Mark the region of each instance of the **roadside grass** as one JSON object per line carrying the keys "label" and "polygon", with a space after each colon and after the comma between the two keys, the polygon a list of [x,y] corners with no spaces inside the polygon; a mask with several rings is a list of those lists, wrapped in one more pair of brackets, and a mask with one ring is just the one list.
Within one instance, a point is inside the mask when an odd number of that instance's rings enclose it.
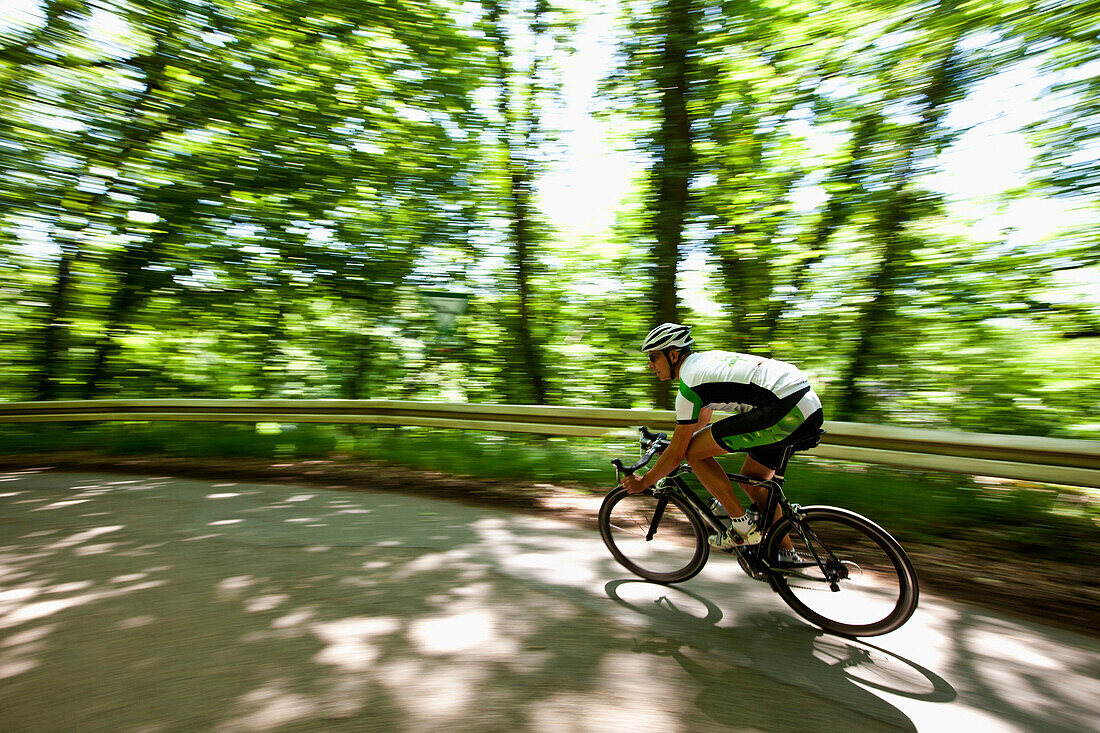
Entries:
{"label": "roadside grass", "polygon": [[[568,438],[421,428],[379,428],[359,426],[140,422],[136,423],[62,424],[55,423],[0,425],[0,454],[44,453],[54,451],[87,451],[114,456],[147,455],[222,458],[316,459],[338,457],[386,463],[453,474],[574,486],[584,491],[603,492],[610,488],[615,474],[608,461],[617,457],[627,460],[638,455],[637,441],[624,437],[609,439]],[[1095,492],[1065,487],[915,471],[820,459],[809,454],[796,457],[789,470],[786,491],[790,499],[804,505],[827,504],[842,506],[868,516],[903,541],[948,544],[957,539],[978,540],[1009,552],[1060,561],[1093,562],[1100,558],[1100,503]],[[740,460],[733,456],[724,462],[729,471],[739,471]]]}
{"label": "roadside grass", "polygon": [[272,424],[133,422],[111,422],[107,423],[55,423],[0,425],[0,454],[35,453],[57,451],[90,451],[115,456],[156,454],[177,456],[223,458],[240,457],[269,458],[317,458],[330,455],[336,448],[339,435],[333,427],[325,425],[281,426]]}

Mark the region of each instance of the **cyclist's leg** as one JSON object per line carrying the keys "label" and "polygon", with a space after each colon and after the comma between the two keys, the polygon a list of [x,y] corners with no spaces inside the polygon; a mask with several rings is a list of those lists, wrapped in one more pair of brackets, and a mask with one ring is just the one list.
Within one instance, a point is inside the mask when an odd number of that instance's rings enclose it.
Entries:
{"label": "cyclist's leg", "polygon": [[[774,444],[753,447],[748,449],[745,465],[741,473],[758,478],[771,478],[775,473],[787,448],[792,446],[796,451],[808,441],[814,441],[810,447],[816,443],[823,422],[822,411],[818,409],[813,412],[782,440]],[[759,507],[764,508],[766,504],[767,491],[758,487],[748,487],[741,485]],[[780,549],[793,550],[793,544],[789,536],[784,536],[780,544]],[[769,525],[779,519],[782,514],[781,510],[777,507]]]}
{"label": "cyclist's leg", "polygon": [[[775,475],[775,470],[751,457],[750,455],[746,455],[740,474],[761,480],[771,479]],[[739,484],[752,501],[763,511],[766,506],[768,493],[765,488],[749,484]]]}
{"label": "cyclist's leg", "polygon": [[712,433],[712,429],[708,426],[694,435],[688,447],[686,459],[703,485],[719,502],[733,518],[742,516],[745,512],[734,492],[732,483],[724,470],[714,457],[731,452],[718,443]]}
{"label": "cyclist's leg", "polygon": [[[747,453],[741,473],[747,476],[764,480],[770,479],[775,475],[777,466],[782,454],[782,447],[768,446],[760,449],[752,449]],[[762,512],[766,509],[768,494],[767,490],[761,487],[751,485],[739,484],[753,500]],[[780,549],[793,551],[794,547],[788,535],[784,537],[780,545]],[[766,524],[769,526],[783,516],[780,508],[776,507],[771,521]]]}
{"label": "cyclist's leg", "polygon": [[[721,486],[717,474],[721,474],[721,481],[728,487],[732,495],[732,484],[724,471],[714,458],[706,459],[699,465],[691,461],[689,448],[689,462],[696,474],[708,489],[726,507],[719,494],[707,482],[706,478],[710,478],[716,486]],[[760,480],[770,480],[775,474],[775,470],[746,454],[740,474]],[[739,482],[739,486],[754,503],[763,511],[767,505],[768,492],[764,487]],[[793,545],[787,537],[781,542],[781,549],[793,550]],[[738,502],[738,513],[731,512],[732,517],[738,516],[744,511]],[[781,511],[777,506],[773,522],[781,516]],[[704,465],[707,472],[706,476],[699,470]],[[711,473],[711,464],[717,473]]]}
{"label": "cyclist's leg", "polygon": [[[730,416],[697,433],[689,445],[687,459],[706,488],[729,512],[733,519],[745,514],[733,491],[732,484],[714,456],[736,451],[747,451],[750,455],[746,457],[741,473],[761,481],[774,477],[783,449],[776,446],[787,439],[803,422],[802,412],[798,408],[799,401],[811,390],[807,388],[771,405]],[[762,510],[767,507],[768,492],[764,488],[742,483],[741,488]],[[780,549],[793,549],[793,545],[786,538]]]}
{"label": "cyclist's leg", "polygon": [[[768,465],[769,451],[759,449],[764,446],[772,446],[787,439],[804,421],[803,414],[799,407],[803,399],[813,394],[810,388],[806,388],[774,403],[727,417],[696,433],[689,444],[686,459],[709,492],[726,508],[732,518],[743,517],[744,511],[734,492],[731,481],[714,457],[736,451],[760,450],[760,455],[745,462],[743,473],[757,479],[769,479],[775,474],[776,464]],[[761,507],[766,505],[767,491],[751,485],[741,484],[747,495]]]}

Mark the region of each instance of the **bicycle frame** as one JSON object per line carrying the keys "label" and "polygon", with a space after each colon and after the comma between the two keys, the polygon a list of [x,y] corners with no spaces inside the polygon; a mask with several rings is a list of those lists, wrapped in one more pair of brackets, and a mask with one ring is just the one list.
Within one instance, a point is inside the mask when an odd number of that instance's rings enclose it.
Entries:
{"label": "bicycle frame", "polygon": [[[765,536],[761,543],[746,547],[737,546],[733,548],[751,574],[768,575],[775,572],[759,554],[767,540],[768,530],[775,524],[773,520],[777,509],[781,509],[783,517],[791,517],[795,529],[804,537],[809,533],[817,542],[821,541],[812,530],[797,521],[798,505],[792,505],[783,494],[786,468],[793,451],[792,447],[786,447],[771,479],[762,479],[726,472],[731,483],[746,484],[765,488],[767,492],[766,504],[761,514],[761,531]],[[729,529],[717,516],[706,502],[690,489],[681,477],[682,473],[692,473],[692,468],[684,462],[654,487],[645,492],[659,499],[646,536],[647,541],[652,539],[663,515],[668,500],[661,500],[662,491],[668,491],[667,484],[671,483],[693,506],[707,523],[720,534]],[[644,426],[641,430],[644,448],[646,439],[650,439],[647,450],[638,464],[628,468],[617,460],[612,462],[620,479],[622,473],[632,473],[648,463],[653,457],[668,445],[658,443],[664,438],[663,434],[653,435]],[[810,545],[814,558],[813,564],[819,565],[830,582],[835,583],[834,573],[828,571],[815,549]],[[825,546],[832,559],[837,559]]]}
{"label": "bicycle frame", "polygon": [[[761,515],[765,524],[760,530],[764,531],[773,523],[771,519],[778,507],[783,506],[784,517],[792,513],[791,507],[783,493],[782,488],[785,481],[785,471],[793,450],[787,448],[783,453],[774,475],[771,479],[762,479],[726,472],[726,476],[732,483],[753,485],[767,489],[768,497]],[[648,491],[659,498],[662,483],[671,482],[675,484],[715,530],[723,533],[727,528],[704,501],[680,478],[680,474],[693,472],[685,462],[679,466],[668,476],[657,484],[656,488]],[[663,504],[659,504],[653,524],[657,523],[663,511]],[[613,462],[617,469],[617,474],[624,471],[620,463]],[[647,457],[653,453],[654,444],[651,444],[651,452],[647,452]],[[648,431],[642,429],[648,436]]]}
{"label": "bicycle frame", "polygon": [[[719,532],[724,532],[729,528],[715,513],[704,499],[700,498],[696,492],[691,489],[679,474],[687,470],[681,469],[665,479],[654,489],[647,490],[655,496],[659,497],[663,489],[661,485],[664,481],[674,484],[685,497],[700,513],[712,528]],[[768,517],[773,516],[775,510],[781,503],[785,505],[786,499],[782,495],[781,485],[773,480],[762,480],[738,474],[726,473],[727,477],[734,483],[744,483],[765,488],[769,491],[766,510],[761,515]]]}
{"label": "bicycle frame", "polygon": [[[782,492],[783,477],[764,480],[726,472],[727,477],[734,483],[745,483],[767,489],[768,495],[766,505],[761,514],[762,533],[774,523],[769,518],[774,517],[776,509],[781,507],[785,517],[793,514],[794,510]],[[680,474],[690,469],[682,468],[665,479],[677,489],[699,513],[704,520],[718,533],[724,532],[729,528],[715,513],[707,502],[688,486]],[[763,541],[758,545],[732,548],[750,564],[754,572],[770,573],[771,569],[761,557],[758,551],[763,545]],[[654,514],[650,531],[651,536],[662,516],[664,504],[659,502],[657,510]],[[657,488],[646,490],[659,498],[663,488],[659,483]]]}
{"label": "bicycle frame", "polygon": [[[794,448],[786,448],[771,479],[762,479],[735,473],[723,472],[730,482],[748,488],[765,506],[755,524],[765,537],[755,545],[732,545],[722,550],[733,555],[749,577],[768,582],[798,614],[827,630],[847,635],[874,635],[894,630],[911,615],[916,606],[918,583],[910,561],[897,541],[871,521],[852,512],[829,506],[802,507],[788,500],[784,493],[785,471]],[[687,483],[685,474],[695,472],[685,461],[641,495],[651,497],[636,504],[627,498],[621,476],[635,474],[670,445],[665,434],[652,434],[644,427],[640,429],[642,454],[637,462],[626,467],[619,458],[612,461],[620,485],[606,497],[600,511],[599,526],[605,543],[618,561],[639,576],[658,583],[682,582],[698,574],[707,560],[706,527],[718,533],[729,531],[729,524],[715,513],[719,503]],[[880,620],[859,624],[839,620],[826,609],[825,615],[799,596],[802,589],[840,592],[842,581],[864,575],[861,565],[852,560],[845,529],[878,545],[888,565],[884,566],[887,579],[896,575],[898,593],[893,610]],[[691,520],[695,555],[677,570],[658,570],[646,559],[640,564],[616,537],[640,540],[639,528],[648,542],[655,539],[670,502]],[[623,527],[616,524],[613,514],[624,499],[626,506]],[[794,542],[794,557],[772,554],[790,547],[788,539]],[[832,539],[841,539],[834,551]],[[751,488],[765,489],[763,496]],[[831,527],[841,527],[839,536]]]}
{"label": "bicycle frame", "polygon": [[[659,499],[647,533],[647,540],[651,540],[663,516],[668,499],[661,501],[662,493],[669,491],[668,483],[688,500],[706,522],[718,533],[724,533],[728,528],[705,501],[696,494],[684,481],[680,474],[693,472],[688,464],[682,464],[670,474],[659,482],[657,486],[645,492]],[[772,520],[778,507],[782,509],[783,516],[793,516],[796,512],[796,507],[790,504],[783,493],[782,487],[785,481],[785,470],[792,452],[789,447],[783,454],[774,476],[770,479],[760,479],[739,474],[725,473],[731,483],[746,484],[766,488],[767,500],[761,514],[762,532],[766,534],[767,529],[774,524]],[[732,548],[750,567],[752,573],[768,574],[774,571],[760,556],[759,550],[764,542],[753,546]],[[643,462],[634,468],[644,465],[655,452],[653,443]],[[617,473],[634,470],[622,468],[621,463],[615,462]]]}

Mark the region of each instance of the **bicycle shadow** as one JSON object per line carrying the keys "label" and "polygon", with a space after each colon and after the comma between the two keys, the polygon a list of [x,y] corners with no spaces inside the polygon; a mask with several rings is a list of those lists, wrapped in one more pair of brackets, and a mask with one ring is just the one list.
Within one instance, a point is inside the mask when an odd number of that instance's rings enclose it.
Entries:
{"label": "bicycle shadow", "polygon": [[[912,732],[918,728],[908,716],[874,692],[882,692],[927,702],[946,703],[957,699],[956,691],[946,680],[914,662],[876,646],[828,634],[793,619],[781,611],[752,612],[739,616],[736,626],[719,626],[725,615],[719,607],[704,596],[680,587],[666,586],[633,579],[609,581],[603,588],[610,600],[646,618],[647,626],[635,639],[635,652],[672,657],[700,686],[694,703],[704,715],[722,724],[771,730],[837,729],[878,731],[887,728]],[[646,587],[640,602],[624,598],[624,586]]]}

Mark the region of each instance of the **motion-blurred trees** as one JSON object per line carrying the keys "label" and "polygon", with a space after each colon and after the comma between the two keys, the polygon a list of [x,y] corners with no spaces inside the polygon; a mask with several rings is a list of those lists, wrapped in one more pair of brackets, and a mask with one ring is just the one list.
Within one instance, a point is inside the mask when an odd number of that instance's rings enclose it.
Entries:
{"label": "motion-blurred trees", "polygon": [[[484,66],[484,51],[445,5],[428,14],[421,6],[337,1],[312,3],[192,3],[179,0],[137,0],[109,6],[73,1],[47,13],[47,26],[6,46],[3,94],[26,103],[6,108],[3,198],[7,223],[60,248],[53,271],[40,286],[47,307],[27,312],[38,333],[24,364],[40,398],[57,397],[60,383],[78,384],[87,396],[99,394],[121,340],[139,329],[170,352],[188,340],[210,363],[227,360],[253,371],[241,391],[264,395],[284,389],[296,328],[317,317],[315,303],[339,320],[336,354],[320,339],[310,338],[314,358],[332,357],[328,370],[361,372],[378,323],[393,316],[392,290],[411,272],[422,248],[463,242],[468,237],[465,210],[475,196],[469,163],[481,150],[468,131],[483,126],[472,96],[479,79],[465,76],[466,65]],[[369,383],[345,378],[348,396],[366,396]],[[348,340],[357,357],[344,364]]]}
{"label": "motion-blurred trees", "polygon": [[[1011,4],[978,4],[953,0],[886,5],[874,2],[796,3],[713,3],[697,0],[691,7],[695,42],[687,59],[694,71],[688,86],[691,160],[688,205],[677,211],[681,250],[660,257],[672,268],[693,250],[707,253],[718,303],[728,321],[708,322],[711,346],[768,353],[800,363],[814,374],[834,419],[901,419],[1048,431],[1053,414],[1080,421],[1067,398],[1040,379],[1025,378],[1033,352],[1004,353],[1006,332],[1049,328],[1057,312],[1064,321],[1075,313],[1081,336],[1090,333],[1097,302],[1051,305],[1057,272],[1095,265],[1094,248],[1073,235],[1051,242],[1022,241],[1007,230],[988,238],[961,232],[957,204],[938,190],[943,160],[969,128],[950,117],[953,109],[992,78],[1038,57],[1053,88],[1076,90],[1059,123],[1039,123],[1034,133],[1046,146],[1037,159],[1050,184],[1087,192],[1087,174],[1067,176],[1066,159],[1095,161],[1096,127],[1088,121],[1095,78],[1080,71],[1095,53],[1081,44],[1089,11],[1051,3],[1038,18]],[[644,80],[660,78],[660,32],[635,33],[623,45],[623,62],[611,86],[643,121],[663,116],[653,86]],[[628,3],[634,27],[674,28],[666,18],[669,3]],[[653,121],[636,137],[640,148],[649,153],[655,182],[665,167],[659,122]],[[654,290],[668,291],[668,274],[644,275]],[[1072,388],[1097,397],[1097,381],[1075,380]],[[1006,190],[1000,196],[1006,207],[1029,192]],[[658,182],[649,188],[655,210],[661,200]]]}
{"label": "motion-blurred trees", "polygon": [[[0,24],[0,376],[4,399],[174,395],[438,398],[613,405],[667,404],[669,393],[646,376],[634,344],[654,322],[679,319],[696,323],[701,346],[761,352],[796,362],[811,372],[833,418],[950,424],[971,429],[1090,434],[1080,406],[1100,400],[1094,340],[1100,325],[1095,289],[1100,251],[1100,134],[1094,6],[1048,2],[1036,6],[951,0],[803,2],[623,1],[618,66],[606,81],[607,123],[630,135],[645,170],[607,235],[568,240],[539,211],[540,180],[558,150],[545,119],[562,94],[557,67],[568,55],[578,19],[547,0],[413,1],[351,0],[26,0]],[[991,182],[988,201],[964,201],[945,183],[946,165],[975,125],[1016,112],[1012,107],[962,115],[971,101],[1010,78],[1033,80],[1047,112],[1030,126],[1031,166],[1017,181]],[[439,343],[417,289],[460,287],[473,296],[455,343]],[[1035,236],[1004,226],[1006,211],[1063,200],[1068,222]]]}
{"label": "motion-blurred trees", "polygon": [[[542,123],[542,108],[558,88],[548,77],[547,67],[556,46],[561,46],[572,24],[568,15],[545,0],[536,0],[530,5],[512,3],[510,8],[500,0],[485,0],[487,32],[492,42],[493,82],[496,92],[496,112],[495,129],[500,150],[500,197],[504,214],[508,221],[509,282],[503,286],[514,285],[515,303],[507,307],[516,313],[504,323],[514,337],[513,344],[499,349],[506,362],[515,366],[515,375],[501,384],[507,394],[518,388],[514,401],[547,403],[549,388],[544,352],[546,329],[541,327],[536,316],[540,311],[534,283],[540,260],[538,255],[539,243],[545,241],[547,225],[538,214],[533,200],[538,176],[543,167],[541,150],[551,137]],[[509,31],[509,25],[522,27],[520,32]]]}

